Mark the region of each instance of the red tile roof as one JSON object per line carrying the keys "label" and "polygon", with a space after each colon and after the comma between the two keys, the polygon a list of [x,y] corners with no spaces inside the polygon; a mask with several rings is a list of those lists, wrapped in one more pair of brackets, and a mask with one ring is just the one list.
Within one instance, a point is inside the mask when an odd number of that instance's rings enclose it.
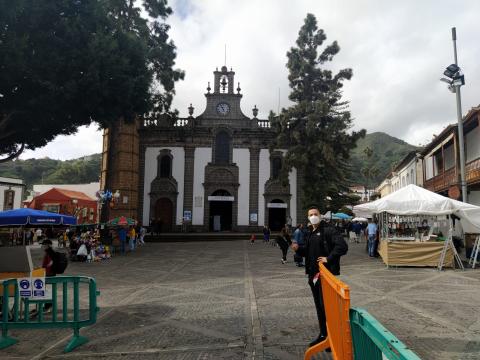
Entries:
{"label": "red tile roof", "polygon": [[67,197],[74,199],[81,200],[95,201],[96,200],[86,195],[85,193],[77,191],[63,189],[57,188],[52,188],[52,190],[55,190],[60,193]]}

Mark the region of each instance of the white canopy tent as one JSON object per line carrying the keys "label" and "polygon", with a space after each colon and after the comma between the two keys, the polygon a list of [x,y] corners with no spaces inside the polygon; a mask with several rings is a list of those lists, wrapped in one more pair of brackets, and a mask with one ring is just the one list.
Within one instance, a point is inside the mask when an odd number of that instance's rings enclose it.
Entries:
{"label": "white canopy tent", "polygon": [[448,198],[412,184],[409,185],[400,189],[393,193],[372,202],[355,206],[353,210],[357,215],[362,214],[369,214],[385,212],[396,215],[448,215],[453,214],[459,217],[465,233],[480,233],[480,207]]}

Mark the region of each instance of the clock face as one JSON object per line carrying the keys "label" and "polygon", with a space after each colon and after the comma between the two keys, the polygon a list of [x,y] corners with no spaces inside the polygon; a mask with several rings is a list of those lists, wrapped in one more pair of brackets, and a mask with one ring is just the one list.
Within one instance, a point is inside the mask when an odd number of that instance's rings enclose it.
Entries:
{"label": "clock face", "polygon": [[216,111],[221,115],[226,115],[228,114],[230,110],[230,106],[226,103],[219,103],[216,107]]}

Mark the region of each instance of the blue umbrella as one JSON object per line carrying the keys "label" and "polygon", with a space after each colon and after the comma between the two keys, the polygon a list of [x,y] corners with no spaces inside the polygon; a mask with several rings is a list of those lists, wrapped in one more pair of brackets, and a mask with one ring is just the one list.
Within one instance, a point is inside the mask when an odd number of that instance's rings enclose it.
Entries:
{"label": "blue umbrella", "polygon": [[341,219],[345,220],[347,219],[351,219],[351,216],[348,215],[344,213],[336,213],[332,215],[332,218],[337,219]]}
{"label": "blue umbrella", "polygon": [[13,226],[36,225],[76,225],[76,218],[72,216],[54,213],[40,210],[36,210],[28,208],[19,209],[0,212],[0,226]]}

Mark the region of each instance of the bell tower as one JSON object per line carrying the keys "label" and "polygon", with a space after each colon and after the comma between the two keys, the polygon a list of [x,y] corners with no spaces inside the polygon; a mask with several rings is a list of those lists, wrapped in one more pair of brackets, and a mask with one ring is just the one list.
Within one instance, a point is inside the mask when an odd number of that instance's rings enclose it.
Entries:
{"label": "bell tower", "polygon": [[234,80],[235,72],[231,70],[229,72],[226,66],[222,66],[221,71],[216,70],[214,73],[214,94],[234,94]]}
{"label": "bell tower", "polygon": [[101,222],[120,216],[126,216],[138,220],[138,198],[139,176],[139,146],[138,121],[127,122],[122,119],[115,124],[104,130],[101,171],[100,189],[104,191],[108,190],[112,193],[116,193],[120,195],[111,202],[104,202],[101,209]]}
{"label": "bell tower", "polygon": [[241,93],[240,83],[238,83],[235,90],[235,73],[232,69],[228,70],[227,66],[222,66],[220,72],[218,68],[213,72],[214,76],[213,92],[211,92],[210,82],[208,83],[206,96],[207,102],[206,108],[204,112],[200,117],[203,118],[213,119],[215,121],[246,119],[248,118],[242,113],[240,106],[240,102],[243,95]]}

